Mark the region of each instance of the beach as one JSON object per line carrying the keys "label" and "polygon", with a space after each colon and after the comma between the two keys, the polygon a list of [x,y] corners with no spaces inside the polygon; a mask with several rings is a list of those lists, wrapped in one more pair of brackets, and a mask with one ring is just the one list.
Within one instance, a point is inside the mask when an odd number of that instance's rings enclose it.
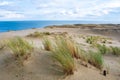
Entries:
{"label": "beach", "polygon": [[[23,30],[16,31],[12,31],[0,33],[0,42],[3,43],[5,41],[15,37],[18,36],[24,39],[30,43],[33,44],[34,48],[34,50],[29,58],[23,62],[23,66],[19,66],[14,59],[12,52],[6,47],[0,50],[0,80],[45,80],[119,80],[120,78],[120,56],[117,56],[110,53],[102,55],[103,57],[104,65],[101,70],[97,68],[88,62],[83,61],[80,59],[75,59],[76,69],[72,75],[65,75],[64,72],[58,70],[60,69],[55,65],[53,64],[57,61],[55,61],[50,57],[51,51],[46,51],[42,42],[43,38],[43,36],[50,37],[50,39],[57,35],[61,35],[64,37],[71,37],[68,39],[72,38],[75,42],[76,44],[80,46],[87,51],[92,45],[86,42],[86,38],[87,39],[92,36],[98,36],[99,39],[99,36],[101,40],[97,39],[98,43],[102,45],[103,44],[109,47],[111,46],[120,48],[120,26],[118,25],[101,25],[99,24],[93,25],[87,24],[89,25],[81,25],[77,24],[79,25],[72,25],[52,26],[48,26],[44,28],[38,28]],[[39,36],[37,37],[33,35],[35,33],[42,33],[42,36]],[[103,73],[104,70],[109,72],[105,76]],[[104,43],[100,41],[103,39],[105,39]],[[87,68],[86,66],[87,64]]]}

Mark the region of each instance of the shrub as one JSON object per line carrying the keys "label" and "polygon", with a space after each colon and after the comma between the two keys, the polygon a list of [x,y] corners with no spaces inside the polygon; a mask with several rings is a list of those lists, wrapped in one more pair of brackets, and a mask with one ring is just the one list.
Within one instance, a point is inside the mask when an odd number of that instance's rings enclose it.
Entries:
{"label": "shrub", "polygon": [[19,37],[14,37],[16,38],[10,39],[8,40],[7,43],[8,46],[13,53],[16,59],[19,59],[24,60],[28,58],[28,56],[32,55],[31,54],[32,49],[33,51],[33,46],[30,44],[25,40]]}
{"label": "shrub", "polygon": [[103,59],[101,54],[98,50],[98,52],[89,51],[88,55],[89,54],[88,62],[92,65],[100,69],[103,67]]}
{"label": "shrub", "polygon": [[116,47],[111,47],[112,54],[119,56],[120,54],[120,48]]}

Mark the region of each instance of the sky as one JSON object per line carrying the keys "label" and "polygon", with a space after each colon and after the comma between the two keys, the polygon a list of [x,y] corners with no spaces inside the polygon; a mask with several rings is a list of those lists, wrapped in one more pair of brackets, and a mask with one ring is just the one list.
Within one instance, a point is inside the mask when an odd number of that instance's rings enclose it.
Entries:
{"label": "sky", "polygon": [[120,23],[120,0],[0,0],[0,21],[8,20],[12,21],[13,20],[83,20],[100,21],[119,21]]}

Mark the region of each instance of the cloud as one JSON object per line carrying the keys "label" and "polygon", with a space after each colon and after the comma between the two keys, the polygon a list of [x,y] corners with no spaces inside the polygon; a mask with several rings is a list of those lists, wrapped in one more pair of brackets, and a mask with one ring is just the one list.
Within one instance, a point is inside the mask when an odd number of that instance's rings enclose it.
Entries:
{"label": "cloud", "polygon": [[[101,18],[105,19],[106,15],[108,17],[110,17],[111,14],[113,17],[117,16],[120,11],[120,0],[34,0],[36,1],[30,0],[0,0],[0,17],[2,16],[7,19],[8,18],[12,19],[13,18],[24,19],[28,18],[27,19],[31,18],[30,19],[48,19],[75,19],[101,19]],[[108,19],[107,17],[106,19]]]}
{"label": "cloud", "polygon": [[0,2],[0,6],[3,6],[10,5],[14,2],[5,1],[1,1],[3,2]]}
{"label": "cloud", "polygon": [[25,18],[25,16],[23,14],[17,13],[13,11],[0,10],[0,16],[3,18],[9,18],[7,19],[12,18],[10,19],[19,18]]}
{"label": "cloud", "polygon": [[116,8],[120,8],[120,0],[105,0],[107,1],[100,0],[102,1],[98,0],[92,0],[94,1],[86,0],[87,1],[76,0],[72,1],[74,0],[65,0],[67,1],[62,0],[58,1],[59,0],[53,0],[52,2],[44,3],[40,3],[38,9],[40,9],[41,12],[43,12],[43,14],[49,14],[47,15],[51,14],[55,14],[57,13],[63,16],[67,16],[75,18],[78,18],[92,16],[97,17],[106,15],[110,14],[110,13],[115,11]]}

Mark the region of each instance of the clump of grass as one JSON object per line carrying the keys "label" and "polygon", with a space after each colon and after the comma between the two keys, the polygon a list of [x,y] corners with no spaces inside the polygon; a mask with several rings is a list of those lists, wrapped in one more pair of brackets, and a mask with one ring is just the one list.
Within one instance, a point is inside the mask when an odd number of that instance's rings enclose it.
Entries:
{"label": "clump of grass", "polygon": [[0,50],[4,49],[5,45],[3,42],[0,42]]}
{"label": "clump of grass", "polygon": [[41,32],[35,31],[37,32],[32,33],[26,36],[29,37],[40,38],[47,35],[51,35],[50,34],[49,32]]}
{"label": "clump of grass", "polygon": [[96,46],[98,50],[99,50],[101,54],[106,54],[108,52],[108,48],[103,44],[104,45],[97,44]]}
{"label": "clump of grass", "polygon": [[61,38],[58,38],[60,39],[56,41],[56,46],[55,50],[51,51],[53,52],[52,56],[60,65],[64,72],[65,73],[68,75],[74,74],[75,66],[74,58],[73,58],[69,49],[67,46],[65,39]]}
{"label": "clump of grass", "polygon": [[68,39],[64,41],[66,42],[64,43],[66,43],[69,50],[71,54],[74,58],[79,59],[80,58],[79,53],[79,47],[74,43],[75,42],[69,39]]}
{"label": "clump of grass", "polygon": [[52,44],[49,38],[45,37],[44,37],[42,41],[43,45],[45,50],[50,51],[52,50]]}
{"label": "clump of grass", "polygon": [[79,59],[80,58],[79,53],[79,47],[78,47],[76,43],[75,45],[75,43],[72,39],[61,37],[63,36],[59,36],[55,39],[59,42],[59,40],[62,40],[64,44],[63,45],[64,47],[65,45],[67,49],[68,48],[70,52],[70,53],[72,56],[73,57],[77,59]]}
{"label": "clump of grass", "polygon": [[111,47],[112,54],[119,56],[120,54],[120,48],[118,47]]}
{"label": "clump of grass", "polygon": [[88,56],[89,56],[88,61],[90,64],[100,69],[102,69],[103,65],[103,59],[101,54],[98,50],[98,52],[89,51]]}
{"label": "clump of grass", "polygon": [[99,36],[91,36],[86,38],[86,42],[90,44],[96,44],[98,39],[99,39]]}
{"label": "clump of grass", "polygon": [[33,50],[33,46],[30,44],[25,40],[19,37],[14,37],[16,38],[10,39],[7,41],[7,44],[9,48],[13,53],[16,59],[19,60],[26,60],[28,57],[29,56],[31,55],[31,51]]}

